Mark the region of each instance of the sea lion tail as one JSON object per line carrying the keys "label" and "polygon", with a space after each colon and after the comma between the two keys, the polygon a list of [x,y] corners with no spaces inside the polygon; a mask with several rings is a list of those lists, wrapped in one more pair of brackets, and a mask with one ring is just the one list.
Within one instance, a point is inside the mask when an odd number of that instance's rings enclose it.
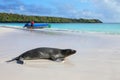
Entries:
{"label": "sea lion tail", "polygon": [[7,62],[11,62],[16,60],[18,64],[23,64],[24,62],[19,58],[21,57],[18,57],[14,58],[10,60],[6,61]]}
{"label": "sea lion tail", "polygon": [[15,57],[17,58],[14,58],[10,60],[6,61],[7,62],[11,62],[19,59],[19,57]]}

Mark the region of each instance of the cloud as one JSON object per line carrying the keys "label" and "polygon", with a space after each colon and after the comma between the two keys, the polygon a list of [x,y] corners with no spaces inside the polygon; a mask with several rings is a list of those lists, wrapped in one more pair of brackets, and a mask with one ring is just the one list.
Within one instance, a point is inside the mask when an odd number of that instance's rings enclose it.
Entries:
{"label": "cloud", "polygon": [[[29,13],[31,16],[31,14],[34,15],[44,15],[42,14],[46,15],[51,14],[52,11],[50,11],[52,10],[44,6],[40,5],[39,6],[37,5],[25,5],[24,12]],[[32,7],[31,8],[31,6],[32,6]]]}
{"label": "cloud", "polygon": [[112,1],[104,0],[104,3],[102,4],[106,5],[106,7],[114,13],[116,13],[120,14],[120,4],[119,6],[120,2],[120,1],[116,0],[110,0]]}
{"label": "cloud", "polygon": [[[21,14],[25,14],[29,15],[27,14],[32,15],[44,15],[42,14],[46,15],[49,15],[51,13],[51,9],[46,7],[42,5],[29,4],[29,5],[22,2],[23,1],[17,0],[7,0],[6,4],[4,4],[0,3],[0,12],[5,12],[16,13]],[[5,0],[2,0],[3,3],[5,3]]]}
{"label": "cloud", "polygon": [[57,15],[64,17],[73,17],[75,15],[76,11],[75,7],[73,5],[69,4],[66,4],[62,5],[57,5],[54,10],[54,14]]}
{"label": "cloud", "polygon": [[22,11],[26,10],[24,9],[26,8],[22,5],[23,6],[19,6],[19,9]]}
{"label": "cloud", "polygon": [[[120,6],[119,3],[120,5],[120,1],[116,0],[104,0],[98,1],[100,0],[96,0],[92,2],[98,7],[104,9],[113,11],[118,12],[120,12],[120,8],[119,10]],[[99,4],[98,5],[98,3],[99,3]]]}
{"label": "cloud", "polygon": [[0,11],[3,12],[10,12],[15,13],[20,10],[21,10],[20,6],[24,5],[21,1],[17,0],[1,0],[0,7]]}
{"label": "cloud", "polygon": [[9,12],[23,14],[46,16],[57,16],[61,17],[76,18],[94,18],[99,19],[105,22],[120,22],[120,0],[76,0],[72,1],[72,0],[68,3],[69,0],[62,0],[58,2],[57,0],[53,0],[49,1],[48,0],[44,0],[44,1],[49,3],[44,4],[41,3],[40,5],[33,3],[35,4],[30,3],[28,4],[24,2],[21,1],[23,0],[0,0],[0,12]]}
{"label": "cloud", "polygon": [[[98,10],[96,11],[100,11],[98,12],[104,16],[102,17],[105,22],[120,22],[120,7],[119,3],[120,5],[120,0],[94,0],[93,2],[95,6]],[[98,3],[99,3],[99,4],[98,5]]]}
{"label": "cloud", "polygon": [[21,1],[19,0],[0,0],[1,2],[6,3],[21,3]]}
{"label": "cloud", "polygon": [[[102,20],[103,16],[103,15],[94,11],[88,10],[90,9],[78,8],[72,4],[65,4],[59,5],[59,3],[56,7],[55,12],[54,14],[58,16],[66,17],[71,18],[88,18],[92,19],[90,18],[98,19]],[[88,0],[86,0],[86,1],[87,1]],[[82,0],[82,2],[83,2],[83,1]],[[57,3],[56,2],[56,4],[57,4]]]}

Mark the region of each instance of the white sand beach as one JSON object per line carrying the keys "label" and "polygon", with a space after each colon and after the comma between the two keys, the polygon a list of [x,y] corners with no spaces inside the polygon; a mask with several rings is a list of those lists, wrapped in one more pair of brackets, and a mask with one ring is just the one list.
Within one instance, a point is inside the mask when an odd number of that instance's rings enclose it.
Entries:
{"label": "white sand beach", "polygon": [[[63,33],[59,31],[46,31],[48,30],[34,31],[24,30],[8,28],[0,27],[0,80],[120,80],[120,35],[109,35],[105,34],[89,33],[82,33],[78,34],[66,33],[68,32]],[[77,50],[77,53],[73,55],[66,58],[65,62],[55,62],[47,60],[37,60],[25,61],[25,64],[21,65],[16,63],[17,62],[6,63],[5,61],[9,60],[29,50],[34,48],[38,48],[39,47],[49,47],[65,49],[65,48],[69,48]]]}

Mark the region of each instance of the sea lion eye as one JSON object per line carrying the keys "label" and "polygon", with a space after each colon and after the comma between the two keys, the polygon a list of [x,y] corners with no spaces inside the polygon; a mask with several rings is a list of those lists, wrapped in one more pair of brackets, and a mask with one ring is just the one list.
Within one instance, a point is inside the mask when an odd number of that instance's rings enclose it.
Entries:
{"label": "sea lion eye", "polygon": [[76,53],[76,50],[72,50],[73,53]]}

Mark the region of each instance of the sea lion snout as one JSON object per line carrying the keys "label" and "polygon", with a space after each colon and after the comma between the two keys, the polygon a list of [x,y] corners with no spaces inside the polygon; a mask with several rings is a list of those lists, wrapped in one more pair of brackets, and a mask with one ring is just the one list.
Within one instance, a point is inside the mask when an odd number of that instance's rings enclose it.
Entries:
{"label": "sea lion snout", "polygon": [[76,52],[76,50],[71,49],[67,49],[68,52],[72,54],[75,54]]}
{"label": "sea lion snout", "polygon": [[74,55],[77,51],[76,50],[72,50],[72,52]]}
{"label": "sea lion snout", "polygon": [[70,49],[67,49],[63,50],[62,54],[66,57],[72,55],[76,53],[76,50]]}

